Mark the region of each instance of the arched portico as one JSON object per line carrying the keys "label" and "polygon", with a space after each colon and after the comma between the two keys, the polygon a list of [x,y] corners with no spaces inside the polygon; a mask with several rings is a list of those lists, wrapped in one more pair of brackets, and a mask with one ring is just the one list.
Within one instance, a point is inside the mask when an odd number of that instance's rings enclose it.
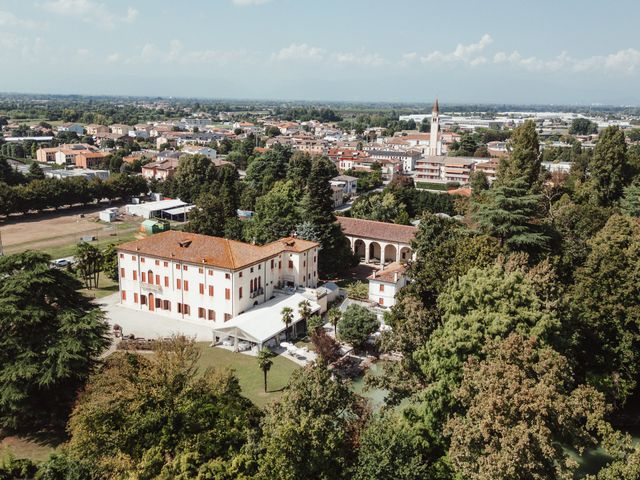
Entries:
{"label": "arched portico", "polygon": [[369,254],[367,261],[368,262],[370,262],[376,260],[379,262],[381,259],[381,247],[379,243],[375,241],[371,241],[373,242],[370,242],[368,250]]}
{"label": "arched portico", "polygon": [[355,254],[360,260],[361,261],[365,259],[366,257],[366,251],[367,251],[365,242],[364,241],[360,239],[356,239],[353,243],[353,250]]}
{"label": "arched portico", "polygon": [[407,247],[402,247],[399,252],[399,256],[398,261],[405,262],[411,260],[413,254],[411,248]]}
{"label": "arched portico", "polygon": [[397,253],[397,248],[393,245],[391,244],[387,244],[384,248],[384,263],[391,263],[396,261]]}

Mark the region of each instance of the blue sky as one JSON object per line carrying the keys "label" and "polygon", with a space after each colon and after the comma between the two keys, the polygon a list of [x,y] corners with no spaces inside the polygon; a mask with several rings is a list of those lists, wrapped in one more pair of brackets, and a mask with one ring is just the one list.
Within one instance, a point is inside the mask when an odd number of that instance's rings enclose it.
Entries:
{"label": "blue sky", "polygon": [[595,1],[559,0],[458,0],[453,2],[422,0],[143,0],[0,0],[0,91],[232,98],[429,102],[437,96],[446,102],[485,102],[590,104],[595,103],[640,104],[640,3],[636,0]]}

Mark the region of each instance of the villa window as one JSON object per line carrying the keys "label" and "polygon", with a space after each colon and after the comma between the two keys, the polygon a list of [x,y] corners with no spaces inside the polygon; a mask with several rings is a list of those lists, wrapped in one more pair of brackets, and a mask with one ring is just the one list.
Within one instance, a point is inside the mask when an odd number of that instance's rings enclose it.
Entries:
{"label": "villa window", "polygon": [[[120,270],[120,277],[123,278],[125,277],[125,270],[126,269],[122,268]],[[134,276],[134,281],[135,279],[135,274]]]}

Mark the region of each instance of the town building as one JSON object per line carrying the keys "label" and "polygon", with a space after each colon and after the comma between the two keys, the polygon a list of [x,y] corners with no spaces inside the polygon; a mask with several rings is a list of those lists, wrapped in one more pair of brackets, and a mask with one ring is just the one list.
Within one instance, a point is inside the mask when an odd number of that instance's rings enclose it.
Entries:
{"label": "town building", "polygon": [[338,175],[330,180],[331,186],[340,187],[342,190],[344,195],[355,196],[357,193],[357,177],[346,175]]}
{"label": "town building", "polygon": [[68,122],[69,123],[64,123],[58,126],[57,128],[57,132],[61,133],[62,132],[71,132],[75,133],[79,136],[80,136],[84,134],[84,128],[81,124]]}
{"label": "town building", "polygon": [[182,148],[182,153],[192,155],[202,155],[209,158],[209,159],[214,160],[217,158],[217,154],[216,150],[210,147],[199,146],[195,145],[187,145]]}
{"label": "town building", "polygon": [[141,171],[143,177],[150,180],[153,179],[163,181],[175,175],[177,171],[180,161],[178,158],[173,158],[161,159],[159,156],[156,161],[148,163],[142,166]]}
{"label": "town building", "polygon": [[86,126],[86,132],[88,135],[95,136],[99,134],[104,134],[109,133],[109,129],[108,127],[104,125],[94,124],[90,124]]}
{"label": "town building", "polygon": [[471,157],[457,157],[435,156],[428,156],[417,160],[413,179],[417,182],[444,183],[456,182],[462,185],[467,184],[471,173],[475,164],[482,160]]}
{"label": "town building", "polygon": [[391,307],[395,305],[395,299],[397,292],[407,284],[406,269],[406,265],[396,262],[394,262],[383,269],[379,271],[375,271],[368,277],[369,285],[369,300],[383,307]]}
{"label": "town building", "polygon": [[84,151],[75,155],[75,165],[77,168],[90,169],[99,169],[103,164],[109,156],[110,154],[106,152],[98,152]]}
{"label": "town building", "polygon": [[315,288],[318,282],[317,272],[319,243],[293,238],[286,238],[261,246],[221,238],[171,230],[118,246],[119,287],[121,303],[124,307],[152,312],[178,319],[208,322],[213,326],[220,325],[260,304],[267,302],[275,296],[277,289],[302,287]]}
{"label": "town building", "polygon": [[129,131],[132,130],[131,126],[122,124],[114,124],[110,126],[110,129],[111,133],[116,134],[122,136],[127,136],[129,135]]}

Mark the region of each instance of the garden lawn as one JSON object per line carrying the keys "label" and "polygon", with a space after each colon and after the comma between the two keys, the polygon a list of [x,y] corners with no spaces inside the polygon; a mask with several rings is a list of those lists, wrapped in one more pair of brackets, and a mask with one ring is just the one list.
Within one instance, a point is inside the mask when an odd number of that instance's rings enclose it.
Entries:
{"label": "garden lawn", "polygon": [[234,370],[242,389],[242,394],[249,399],[260,408],[280,398],[283,390],[288,384],[292,373],[301,366],[281,356],[273,356],[273,364],[268,374],[268,392],[264,394],[263,381],[263,372],[259,369],[256,357],[234,352],[216,347],[211,347],[205,342],[199,342],[197,345],[201,352],[200,367],[205,368],[210,367],[227,368]]}

